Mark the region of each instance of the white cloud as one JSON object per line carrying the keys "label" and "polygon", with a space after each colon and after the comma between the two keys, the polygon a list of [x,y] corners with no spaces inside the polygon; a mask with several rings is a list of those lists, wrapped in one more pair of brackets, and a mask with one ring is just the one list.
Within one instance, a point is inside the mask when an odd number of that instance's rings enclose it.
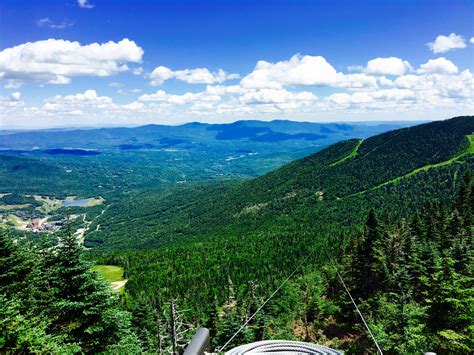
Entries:
{"label": "white cloud", "polygon": [[143,68],[141,67],[137,67],[132,69],[132,74],[137,75],[141,75],[143,72]]}
{"label": "white cloud", "polygon": [[474,37],[471,37],[470,42],[470,43],[474,44]]}
{"label": "white cloud", "polygon": [[265,88],[280,89],[287,85],[304,85],[319,86],[342,87],[362,87],[376,85],[376,79],[363,74],[355,74],[345,75],[339,72],[321,56],[302,56],[298,54],[290,58],[290,60],[273,63],[261,60],[257,64],[253,72],[246,76],[241,80],[240,85],[245,88]]}
{"label": "white cloud", "polygon": [[61,75],[57,75],[56,77],[48,81],[48,83],[53,84],[69,84],[71,81],[71,79],[67,77]]}
{"label": "white cloud", "polygon": [[96,6],[88,2],[88,0],[77,0],[77,2],[80,8],[91,9],[95,7]]}
{"label": "white cloud", "polygon": [[16,101],[20,101],[21,97],[21,93],[19,92],[13,92],[11,95],[12,99]]}
{"label": "white cloud", "polygon": [[401,76],[399,77],[393,82],[395,86],[400,87],[398,88],[410,89],[420,85],[420,81],[424,80],[422,76],[412,74],[408,74],[408,75]]}
{"label": "white cloud", "polygon": [[194,111],[205,112],[214,109],[214,105],[213,103],[205,102],[200,102],[193,104],[190,109],[190,110]]}
{"label": "white cloud", "polygon": [[206,101],[218,101],[222,98],[218,95],[211,94],[205,91],[204,92],[194,93],[188,92],[184,94],[180,95],[168,94],[163,90],[159,90],[153,94],[145,94],[140,96],[138,100],[144,102],[165,102],[171,104],[175,104],[180,105],[199,102]]}
{"label": "white cloud", "polygon": [[206,88],[206,92],[213,95],[230,95],[243,94],[247,92],[248,90],[243,88],[239,85],[231,85],[227,86],[221,85],[208,85]]}
{"label": "white cloud", "polygon": [[123,105],[122,107],[127,110],[143,110],[144,108],[144,104],[140,102],[135,101],[129,104]]}
{"label": "white cloud", "polygon": [[41,81],[56,84],[70,83],[72,77],[79,76],[94,76],[105,77],[120,72],[129,70],[127,63],[140,63],[144,52],[135,42],[128,39],[124,39],[118,42],[94,43],[87,45],[82,45],[78,42],[73,42],[65,40],[50,39],[34,42],[28,42],[11,48],[7,48],[0,52],[0,78],[6,79],[15,82]]}
{"label": "white cloud", "polygon": [[241,77],[237,74],[229,74],[220,69],[216,72],[212,72],[205,68],[186,69],[174,71],[164,66],[158,66],[149,75],[151,81],[151,85],[157,86],[163,84],[164,81],[174,78],[192,84],[210,84],[221,83],[230,79],[235,79]]}
{"label": "white cloud", "polygon": [[340,82],[335,85],[335,87],[350,88],[356,89],[372,87],[377,87],[377,80],[375,77],[366,75],[366,74],[357,73],[355,74],[342,74],[342,78]]}
{"label": "white cloud", "polygon": [[356,108],[361,109],[374,110],[390,108],[399,105],[403,105],[414,104],[416,99],[415,94],[413,91],[405,89],[398,89],[388,89],[363,92],[356,92],[352,94],[340,93],[333,94],[326,98],[328,108],[337,109],[352,109]]}
{"label": "white cloud", "polygon": [[426,63],[421,65],[417,71],[417,73],[422,74],[428,73],[445,74],[454,74],[458,73],[458,69],[456,65],[452,62],[443,57],[435,59],[431,59]]}
{"label": "white cloud", "polygon": [[407,71],[411,69],[411,66],[409,62],[396,57],[392,57],[382,58],[378,57],[369,61],[368,62],[364,72],[371,74],[390,75],[398,76],[402,75]]}
{"label": "white cloud", "polygon": [[360,65],[352,65],[347,67],[347,70],[351,72],[360,72],[364,70],[364,67]]}
{"label": "white cloud", "polygon": [[253,90],[246,93],[239,98],[240,102],[247,104],[274,103],[306,102],[310,103],[318,99],[313,93],[305,91],[296,93],[290,92],[284,89],[261,89],[256,91]]}
{"label": "white cloud", "polygon": [[380,85],[385,86],[392,86],[394,85],[393,81],[389,79],[384,76],[380,76],[382,77],[378,77],[378,83],[379,81]]}
{"label": "white cloud", "polygon": [[454,33],[447,36],[441,35],[437,36],[434,42],[427,43],[427,45],[433,53],[443,53],[455,49],[461,49],[466,47],[465,41],[463,37]]}
{"label": "white cloud", "polygon": [[280,89],[285,85],[305,85],[328,86],[334,85],[340,78],[337,72],[322,56],[306,56],[294,55],[290,60],[272,63],[263,60],[259,60],[253,72],[248,75],[241,80],[241,85],[245,88],[267,88]]}
{"label": "white cloud", "polygon": [[48,111],[52,111],[61,112],[65,113],[78,110],[82,111],[86,108],[102,109],[109,108],[113,107],[113,103],[111,98],[106,96],[98,96],[95,90],[90,89],[85,91],[84,93],[80,93],[72,95],[63,96],[57,95],[53,97],[46,100],[43,106],[43,110]]}
{"label": "white cloud", "polygon": [[117,90],[117,93],[122,94],[138,93],[142,92],[142,89],[135,88],[135,89],[126,90],[122,89]]}
{"label": "white cloud", "polygon": [[462,104],[462,101],[473,103],[474,97],[474,82],[472,74],[469,70],[465,70],[458,75],[449,74],[449,75],[436,73],[419,75],[407,75],[399,77],[394,81],[394,85],[399,88],[412,90],[418,93],[418,97],[419,101],[424,101],[432,97],[435,106],[437,105],[435,97],[439,98],[440,101],[448,99],[457,100],[456,102]]}
{"label": "white cloud", "polygon": [[154,69],[149,75],[150,79],[152,79],[151,84],[151,85],[156,86],[163,84],[163,82],[170,79],[174,77],[174,72],[170,69],[166,67],[162,66],[159,66]]}
{"label": "white cloud", "polygon": [[21,87],[22,85],[22,83],[18,81],[10,79],[7,82],[4,86],[5,89],[17,89]]}
{"label": "white cloud", "polygon": [[125,86],[125,84],[121,82],[112,82],[107,85],[110,87],[121,87]]}
{"label": "white cloud", "polygon": [[74,25],[74,23],[66,19],[59,23],[53,22],[50,18],[46,17],[47,18],[43,18],[36,21],[37,26],[42,27],[47,27],[53,29],[64,29],[68,27],[70,27]]}
{"label": "white cloud", "polygon": [[[368,63],[366,68],[358,68],[356,73],[340,73],[322,57],[302,56],[297,55],[286,61],[273,63],[260,61],[252,72],[241,80],[240,84],[224,85],[219,82],[228,73],[211,72],[205,68],[174,71],[165,67],[156,68],[155,79],[162,82],[174,78],[188,82],[210,82],[203,91],[178,94],[161,90],[140,96],[134,101],[124,104],[114,103],[111,97],[101,96],[93,89],[73,95],[55,96],[45,100],[41,107],[28,107],[18,90],[0,99],[0,122],[11,122],[16,119],[34,123],[42,119],[54,121],[59,126],[63,121],[71,124],[106,123],[151,123],[158,119],[165,123],[175,123],[191,120],[247,119],[257,117],[264,119],[286,118],[311,120],[317,117],[347,119],[353,115],[361,119],[381,119],[390,115],[399,119],[444,117],[474,112],[474,81],[472,73],[468,70],[460,72],[454,63],[444,58],[431,59],[414,71],[406,61],[396,58],[376,58]],[[64,71],[54,71],[55,75],[47,78],[51,81],[68,82],[74,75]],[[86,64],[90,66],[103,57],[109,58],[110,54],[98,51],[96,55]],[[71,63],[57,53],[53,58],[66,66]],[[140,89],[122,89],[117,92],[124,94],[139,93]],[[12,88],[19,78],[11,79],[6,77],[7,85]],[[120,88],[123,83],[107,80],[109,86]],[[331,90],[320,90],[309,86],[328,86]],[[34,63],[44,61],[43,57],[34,58]],[[0,74],[2,70],[2,51],[0,57]],[[118,61],[117,68],[126,63]]]}

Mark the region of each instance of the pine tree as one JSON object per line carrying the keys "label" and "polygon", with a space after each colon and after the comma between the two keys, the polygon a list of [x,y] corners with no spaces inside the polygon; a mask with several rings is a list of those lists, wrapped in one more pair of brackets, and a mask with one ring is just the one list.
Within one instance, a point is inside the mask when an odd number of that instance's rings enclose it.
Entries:
{"label": "pine tree", "polygon": [[[55,333],[66,334],[69,339],[80,344],[83,350],[87,352],[103,351],[109,345],[115,344],[130,335],[131,316],[128,312],[120,310],[117,297],[106,282],[98,279],[96,275],[90,269],[90,264],[82,259],[81,248],[68,227],[66,233],[60,238],[58,247],[54,250],[48,272],[49,276],[48,285],[55,291],[47,312],[48,318],[55,320],[49,331]],[[132,342],[131,346],[135,347],[139,343],[132,337],[128,337]]]}
{"label": "pine tree", "polygon": [[357,253],[353,260],[353,264],[351,268],[351,278],[354,283],[354,293],[360,298],[365,300],[377,291],[377,253],[375,249],[376,244],[380,237],[379,224],[374,210],[370,210],[366,222],[364,232],[357,244]]}
{"label": "pine tree", "polygon": [[20,247],[13,239],[11,235],[6,231],[0,229],[0,277],[1,293],[11,296],[24,289],[28,284],[27,278],[29,274],[34,268],[34,261],[29,249]]}

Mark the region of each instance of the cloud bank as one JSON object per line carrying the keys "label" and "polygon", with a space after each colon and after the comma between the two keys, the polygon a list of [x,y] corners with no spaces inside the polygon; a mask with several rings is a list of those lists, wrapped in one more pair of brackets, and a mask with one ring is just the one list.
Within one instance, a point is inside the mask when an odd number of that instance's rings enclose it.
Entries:
{"label": "cloud bank", "polygon": [[141,63],[144,50],[134,42],[128,39],[124,39],[118,42],[94,43],[87,45],[82,45],[78,42],[54,39],[49,39],[35,42],[30,42],[6,49],[0,52],[0,78],[7,79],[12,83],[19,83],[35,81],[45,81],[51,84],[65,84],[70,83],[72,78],[78,76],[90,76],[105,77],[117,73],[129,70],[128,63]]}

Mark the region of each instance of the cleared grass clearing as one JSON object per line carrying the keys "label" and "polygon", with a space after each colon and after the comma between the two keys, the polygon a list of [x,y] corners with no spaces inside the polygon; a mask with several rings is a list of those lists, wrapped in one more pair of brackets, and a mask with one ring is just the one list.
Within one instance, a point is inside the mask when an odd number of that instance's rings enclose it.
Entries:
{"label": "cleared grass clearing", "polygon": [[357,144],[351,152],[346,156],[337,161],[330,164],[331,167],[338,165],[349,159],[350,159],[354,158],[357,154],[359,148],[363,141],[364,140],[359,140]]}
{"label": "cleared grass clearing", "polygon": [[126,279],[123,279],[124,270],[122,267],[114,265],[94,265],[92,268],[93,271],[97,272],[106,280],[110,282],[113,289],[118,292],[124,292],[124,287],[127,281]]}
{"label": "cleared grass clearing", "polygon": [[92,268],[93,271],[97,272],[105,279],[110,282],[121,281],[123,280],[123,277],[124,271],[122,267],[113,265],[94,265]]}
{"label": "cleared grass clearing", "polygon": [[55,198],[51,198],[48,196],[43,197],[38,195],[34,195],[33,198],[37,201],[43,204],[42,205],[42,206],[37,207],[36,209],[46,214],[47,214],[62,207],[62,202],[59,200]]}
{"label": "cleared grass clearing", "polygon": [[84,207],[91,207],[103,204],[103,203],[105,200],[101,197],[97,198],[93,198],[89,199],[87,206]]}
{"label": "cleared grass clearing", "polygon": [[24,230],[28,229],[26,227],[30,221],[26,220],[23,220],[15,215],[11,214],[7,216],[7,223],[15,227],[16,229],[20,230]]}
{"label": "cleared grass clearing", "polygon": [[26,208],[30,206],[30,204],[19,204],[17,205],[0,205],[0,211],[6,211],[11,210],[22,209]]}
{"label": "cleared grass clearing", "polygon": [[426,165],[422,167],[416,169],[404,175],[385,182],[367,190],[362,191],[337,199],[339,200],[343,198],[347,198],[356,196],[361,195],[369,191],[372,191],[387,185],[399,182],[400,180],[408,178],[421,171],[425,171],[430,169],[444,166],[449,165],[456,162],[465,156],[474,154],[474,134],[466,136],[469,142],[469,146],[467,147],[465,151],[450,159],[439,163]]}

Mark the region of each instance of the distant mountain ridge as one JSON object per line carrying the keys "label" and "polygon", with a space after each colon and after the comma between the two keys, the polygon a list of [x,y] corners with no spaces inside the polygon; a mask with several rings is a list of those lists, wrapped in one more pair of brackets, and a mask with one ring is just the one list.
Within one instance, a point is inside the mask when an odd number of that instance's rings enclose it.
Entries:
{"label": "distant mountain ridge", "polygon": [[328,145],[340,140],[358,136],[362,138],[390,130],[413,124],[412,122],[390,124],[386,123],[374,124],[356,123],[352,124],[330,123],[316,123],[289,121],[239,121],[227,124],[188,123],[180,126],[148,125],[130,128],[126,127],[82,129],[58,129],[1,133],[0,149],[64,148],[69,147],[79,148],[114,149],[120,149],[120,145],[136,145],[135,150],[144,145],[146,149],[159,148],[166,148],[169,144],[161,142],[162,139],[174,140],[176,144],[188,145],[203,144],[211,146],[218,146],[227,145],[224,141],[232,141],[241,140],[252,141],[255,145],[285,142],[292,145],[296,143],[302,148],[314,145]]}

